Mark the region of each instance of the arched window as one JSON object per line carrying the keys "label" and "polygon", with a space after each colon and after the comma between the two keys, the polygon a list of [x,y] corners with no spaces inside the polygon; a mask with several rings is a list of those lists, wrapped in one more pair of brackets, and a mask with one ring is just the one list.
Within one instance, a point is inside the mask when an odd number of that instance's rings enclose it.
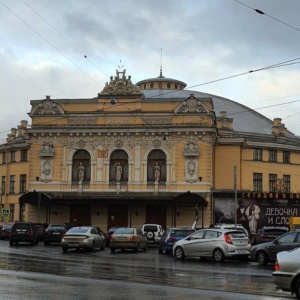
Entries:
{"label": "arched window", "polygon": [[91,170],[90,155],[88,151],[84,150],[79,150],[75,152],[73,156],[72,173],[72,182],[78,182],[79,180],[79,166],[83,166],[83,171],[84,173],[83,178],[83,182],[88,183],[86,182],[90,182],[91,178]]}
{"label": "arched window", "polygon": [[160,174],[159,179],[159,183],[164,184],[166,183],[166,156],[164,152],[160,150],[153,150],[149,153],[148,157],[147,170],[147,182],[150,183],[154,183],[155,181],[155,166],[159,166],[159,170]]}
{"label": "arched window", "polygon": [[128,182],[128,157],[127,153],[123,150],[114,150],[110,157],[110,164],[109,181],[112,182],[116,182],[117,180],[117,167],[121,169],[121,177],[120,181],[123,182]]}

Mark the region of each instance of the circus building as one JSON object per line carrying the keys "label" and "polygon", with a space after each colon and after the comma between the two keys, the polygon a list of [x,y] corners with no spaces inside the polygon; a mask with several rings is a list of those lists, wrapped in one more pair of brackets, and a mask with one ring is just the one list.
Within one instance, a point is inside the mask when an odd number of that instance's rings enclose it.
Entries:
{"label": "circus building", "polygon": [[125,69],[118,69],[95,98],[83,99],[52,99],[50,95],[43,99],[30,101],[31,126],[25,121],[7,137],[7,142],[1,145],[2,162],[0,166],[1,186],[1,206],[8,215],[2,215],[1,221],[25,220],[35,222],[95,225],[105,230],[113,226],[141,226],[145,223],[157,223],[166,228],[173,226],[190,227],[196,222],[196,227],[207,227],[213,223],[242,223],[252,232],[264,225],[288,225],[290,216],[300,216],[300,139],[286,128],[279,118],[271,120],[243,105],[222,97],[185,89],[187,83],[163,76],[161,70],[159,76],[133,83],[133,78],[127,74]]}

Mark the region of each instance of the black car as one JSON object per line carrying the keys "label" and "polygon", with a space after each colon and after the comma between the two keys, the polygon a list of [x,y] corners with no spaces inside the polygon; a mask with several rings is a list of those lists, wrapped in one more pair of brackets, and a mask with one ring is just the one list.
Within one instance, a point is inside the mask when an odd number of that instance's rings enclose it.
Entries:
{"label": "black car", "polygon": [[45,231],[44,236],[44,245],[47,246],[51,243],[61,243],[62,236],[67,232],[67,229],[65,225],[58,225],[50,224]]}
{"label": "black car", "polygon": [[159,242],[159,253],[161,254],[163,253],[167,255],[167,254],[172,253],[172,251],[174,243],[188,236],[196,231],[195,229],[172,228],[171,228],[169,228],[169,229],[165,231],[161,238]]}
{"label": "black car", "polygon": [[273,241],[276,238],[288,232],[289,231],[288,228],[284,227],[269,226],[265,226],[260,229],[259,229],[254,237],[253,242],[254,246],[256,244]]}
{"label": "black car", "polygon": [[32,223],[26,222],[18,222],[13,224],[11,231],[11,233],[9,239],[9,243],[11,247],[14,243],[16,245],[20,242],[25,242],[30,243],[33,245],[38,243],[38,234],[34,227]]}

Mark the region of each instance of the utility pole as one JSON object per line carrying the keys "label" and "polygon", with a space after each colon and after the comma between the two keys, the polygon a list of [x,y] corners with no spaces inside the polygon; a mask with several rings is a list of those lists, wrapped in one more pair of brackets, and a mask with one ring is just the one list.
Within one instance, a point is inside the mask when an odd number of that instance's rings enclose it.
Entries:
{"label": "utility pole", "polygon": [[237,167],[235,164],[234,169],[234,185],[235,201],[235,230],[237,227],[237,184],[236,182],[237,178],[236,180],[237,174]]}

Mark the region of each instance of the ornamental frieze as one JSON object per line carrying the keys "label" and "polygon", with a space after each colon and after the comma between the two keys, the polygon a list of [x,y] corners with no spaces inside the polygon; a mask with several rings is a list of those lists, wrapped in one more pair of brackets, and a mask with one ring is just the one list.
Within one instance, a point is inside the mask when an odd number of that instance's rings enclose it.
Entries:
{"label": "ornamental frieze", "polygon": [[69,118],[67,119],[68,125],[75,126],[84,126],[95,125],[97,120],[97,118]]}
{"label": "ornamental frieze", "polygon": [[171,124],[172,122],[172,118],[170,117],[168,118],[164,117],[156,118],[158,117],[154,118],[150,118],[150,117],[148,118],[142,117],[143,122],[150,125],[158,125]]}

